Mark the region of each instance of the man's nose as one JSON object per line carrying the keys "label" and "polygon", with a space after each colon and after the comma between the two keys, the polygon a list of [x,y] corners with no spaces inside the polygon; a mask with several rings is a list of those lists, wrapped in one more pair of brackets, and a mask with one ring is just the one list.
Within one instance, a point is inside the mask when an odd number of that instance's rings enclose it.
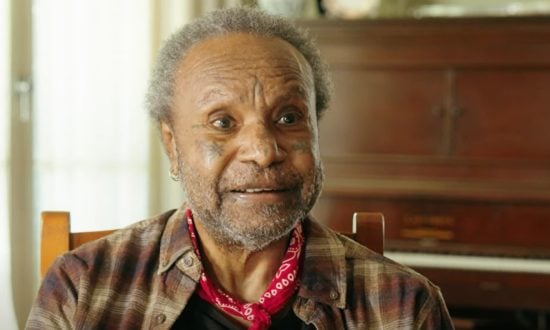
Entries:
{"label": "man's nose", "polygon": [[254,162],[259,166],[263,168],[269,167],[271,165],[283,161],[287,155],[286,151],[280,148],[275,135],[263,122],[252,126],[242,129],[239,138],[240,147],[239,154],[239,160],[243,162]]}

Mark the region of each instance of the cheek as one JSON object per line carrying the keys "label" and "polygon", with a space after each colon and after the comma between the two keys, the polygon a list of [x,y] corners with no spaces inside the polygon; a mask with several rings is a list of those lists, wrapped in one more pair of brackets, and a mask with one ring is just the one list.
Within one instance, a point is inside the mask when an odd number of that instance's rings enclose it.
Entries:
{"label": "cheek", "polygon": [[301,140],[295,141],[290,145],[292,161],[293,165],[302,173],[306,173],[312,170],[316,166],[319,161],[319,150],[318,145],[315,141],[311,141],[310,139]]}
{"label": "cheek", "polygon": [[303,133],[299,136],[295,136],[287,140],[287,144],[289,147],[291,152],[301,155],[309,155],[316,159],[320,157],[320,153],[318,135],[318,131],[316,127],[310,125],[308,131]]}
{"label": "cheek", "polygon": [[195,162],[195,164],[200,164],[202,168],[213,169],[223,165],[224,160],[224,156],[226,153],[226,148],[225,143],[221,142],[201,139],[195,139],[193,144],[194,146],[193,154],[196,155],[191,160]]}

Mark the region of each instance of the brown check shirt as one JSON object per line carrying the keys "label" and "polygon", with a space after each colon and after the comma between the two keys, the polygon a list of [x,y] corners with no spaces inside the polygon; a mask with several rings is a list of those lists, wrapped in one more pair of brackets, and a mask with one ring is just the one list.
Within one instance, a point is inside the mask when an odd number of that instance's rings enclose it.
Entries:
{"label": "brown check shirt", "polygon": [[[184,207],[138,223],[99,240],[85,245],[58,258],[45,276],[26,325],[26,329],[170,329],[182,312],[195,290],[202,266],[194,252],[188,235]],[[304,233],[306,238],[305,261],[299,290],[292,309],[301,320],[317,329],[453,329],[452,324],[439,289],[426,279],[412,270],[383,257],[307,218],[304,222]]]}

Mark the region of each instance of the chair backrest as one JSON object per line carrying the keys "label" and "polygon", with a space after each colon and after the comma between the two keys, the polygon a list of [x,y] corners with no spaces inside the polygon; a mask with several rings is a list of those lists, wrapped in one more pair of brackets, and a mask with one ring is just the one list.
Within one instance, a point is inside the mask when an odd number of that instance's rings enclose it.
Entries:
{"label": "chair backrest", "polygon": [[40,270],[42,278],[56,257],[83,244],[100,238],[113,232],[113,230],[87,232],[71,233],[70,228],[70,213],[62,211],[46,211],[41,213],[41,223],[40,254]]}
{"label": "chair backrest", "polygon": [[352,223],[352,233],[341,233],[353,239],[359,243],[380,254],[383,255],[384,251],[385,223],[383,214],[376,212],[357,212],[353,214]]}
{"label": "chair backrest", "polygon": [[[46,211],[41,213],[41,235],[40,266],[41,277],[44,276],[56,257],[83,244],[97,239],[107,235],[113,232],[112,230],[87,232],[71,233],[70,228],[70,216],[69,212],[59,211]],[[352,233],[345,234],[363,245],[378,253],[383,254],[384,248],[384,216],[380,213],[362,212],[358,212],[353,215]]]}

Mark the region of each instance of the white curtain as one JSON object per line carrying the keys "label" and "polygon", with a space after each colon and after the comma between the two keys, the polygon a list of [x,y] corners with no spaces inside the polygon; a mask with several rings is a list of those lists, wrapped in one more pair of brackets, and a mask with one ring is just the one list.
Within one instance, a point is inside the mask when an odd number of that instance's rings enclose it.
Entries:
{"label": "white curtain", "polygon": [[161,42],[175,30],[199,15],[217,8],[239,5],[241,0],[208,0],[202,1],[164,0],[160,1],[142,0],[35,0],[33,4],[34,126],[34,215],[44,210],[70,210],[72,218],[72,231],[82,231],[118,228],[168,208],[177,207],[183,197],[177,184],[168,182],[167,166],[155,133],[152,134],[144,106],[144,96],[152,58]]}
{"label": "white curtain", "polygon": [[34,83],[34,159],[35,215],[44,210],[70,210],[72,217],[72,231],[78,231],[117,228],[146,217],[149,211],[148,198],[149,133],[148,118],[143,105],[143,98],[150,69],[151,45],[149,0],[96,0],[92,1],[58,0],[36,0],[33,7]]}
{"label": "white curtain", "polygon": [[[44,210],[70,210],[72,217],[72,231],[83,231],[119,228],[163,210],[178,206],[182,199],[181,189],[169,179],[166,158],[161,150],[156,131],[150,124],[144,105],[144,96],[153,58],[162,41],[177,28],[209,10],[242,4],[240,0],[32,0],[33,83],[32,116],[33,144],[32,175],[33,196],[26,197],[33,205],[34,224],[38,224],[39,213]],[[8,135],[9,111],[0,111],[0,204],[0,223],[0,318],[0,329],[16,329],[10,286],[10,251],[18,251],[29,242],[10,241],[8,226],[7,189],[7,168],[22,164],[10,164]],[[31,308],[25,303],[17,307],[17,315],[26,315]],[[1,57],[0,72],[8,72],[2,65],[9,63]],[[0,6],[0,15],[8,16],[9,10]],[[0,24],[8,26],[9,20],[0,16]],[[14,286],[14,296],[23,294]],[[30,287],[36,287],[38,283],[25,283]],[[1,85],[2,93],[8,90],[7,86]],[[5,101],[4,95],[0,93],[0,103]],[[0,0],[3,6],[10,0]]]}
{"label": "white curtain", "polygon": [[3,72],[0,76],[0,293],[0,328],[5,329],[16,329],[17,326],[12,296],[10,264],[11,264],[11,240],[9,236],[10,230],[9,222],[8,195],[9,148],[10,94],[10,83],[9,66],[10,58],[9,53],[10,37],[10,18],[9,14],[10,10],[9,2],[6,0],[0,0],[0,72]]}

